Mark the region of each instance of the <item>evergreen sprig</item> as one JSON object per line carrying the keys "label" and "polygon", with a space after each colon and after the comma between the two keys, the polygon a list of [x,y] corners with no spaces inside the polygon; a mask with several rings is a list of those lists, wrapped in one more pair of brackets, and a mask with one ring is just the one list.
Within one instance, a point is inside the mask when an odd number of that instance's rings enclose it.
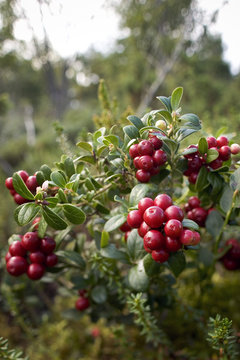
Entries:
{"label": "evergreen sprig", "polygon": [[0,338],[0,359],[5,360],[28,360],[28,357],[23,357],[23,352],[18,350],[13,349],[9,349],[9,347],[8,340],[1,337]]}
{"label": "evergreen sprig", "polygon": [[235,360],[239,359],[239,353],[237,347],[237,338],[234,334],[232,327],[232,321],[227,318],[222,318],[218,313],[215,319],[210,317],[208,324],[208,335],[207,340],[211,345],[213,349],[219,351],[219,357],[224,360]]}

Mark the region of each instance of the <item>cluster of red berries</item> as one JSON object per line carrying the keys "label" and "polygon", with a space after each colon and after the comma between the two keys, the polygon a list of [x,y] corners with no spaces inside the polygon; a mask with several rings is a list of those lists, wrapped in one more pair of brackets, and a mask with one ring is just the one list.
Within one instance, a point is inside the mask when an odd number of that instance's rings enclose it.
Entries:
{"label": "cluster of red berries", "polygon": [[163,144],[162,140],[156,136],[149,134],[149,140],[143,140],[136,144],[131,145],[129,149],[129,154],[133,161],[134,165],[137,170],[136,175],[137,180],[143,183],[146,183],[150,181],[151,176],[157,175],[160,172],[161,166],[165,164],[167,160],[167,156],[165,152],[161,148]]}
{"label": "cluster of red berries", "polygon": [[[232,238],[227,241],[225,245],[227,246],[231,245],[231,247],[227,252],[221,259],[222,262],[224,266],[227,270],[235,270],[240,269],[240,241],[239,243],[237,239]],[[220,253],[222,250],[224,249],[220,249]]]}
{"label": "cluster of red berries", "polygon": [[[31,176],[24,170],[22,170],[18,171],[18,173],[21,177],[25,183],[28,189],[35,195],[36,189],[39,185],[38,185],[36,176],[35,175]],[[9,189],[10,193],[13,197],[15,202],[19,205],[20,205],[30,201],[29,200],[24,198],[16,192],[16,191],[13,186],[13,181],[12,177],[8,177],[5,181],[5,186]]]}
{"label": "cluster of red berries", "polygon": [[[188,165],[187,169],[184,173],[185,176],[187,176],[190,183],[195,184],[200,170],[202,166],[205,166],[208,170],[213,169],[211,170],[216,170],[222,167],[224,161],[230,160],[231,154],[237,155],[240,151],[240,146],[237,144],[232,144],[231,147],[228,146],[229,142],[225,136],[221,136],[217,138],[211,136],[207,137],[208,149],[213,149],[217,150],[218,154],[217,158],[211,162],[206,164],[207,154],[201,155],[198,151],[193,153],[184,155],[184,156],[188,161]],[[198,145],[190,145],[187,149],[195,148],[198,149]]]}
{"label": "cluster of red berries", "polygon": [[125,241],[127,241],[127,239],[132,229],[130,225],[129,225],[127,221],[125,222],[123,222],[125,223],[121,225],[119,229],[126,234],[124,236]]}
{"label": "cluster of red berries", "polygon": [[58,261],[57,255],[53,253],[56,246],[55,240],[50,237],[46,236],[43,238],[39,238],[37,232],[26,232],[23,236],[19,235],[19,240],[14,241],[9,247],[9,249],[5,257],[7,270],[10,275],[15,276],[19,276],[26,273],[28,277],[32,280],[37,280],[41,278],[44,274],[47,267],[52,267],[56,265]]}
{"label": "cluster of red berries", "polygon": [[87,292],[84,288],[83,290],[79,290],[78,292],[80,296],[76,301],[75,304],[75,308],[80,311],[82,311],[86,309],[90,306],[90,303],[88,297],[86,297],[87,293]]}
{"label": "cluster of red berries", "polygon": [[192,198],[191,196],[186,204],[185,203],[184,210],[186,211],[188,219],[195,221],[199,226],[203,227],[205,226],[205,222],[209,213],[214,209],[211,209],[207,210],[200,206],[200,200],[198,197],[194,196],[192,196]]}
{"label": "cluster of red berries", "polygon": [[182,222],[184,214],[181,208],[173,204],[171,197],[166,194],[160,194],[153,200],[147,197],[140,200],[138,204],[138,210],[130,211],[127,218],[127,223],[133,228],[138,228],[138,233],[144,240],[144,247],[146,251],[152,254],[152,258],[157,262],[163,263],[168,260],[170,252],[176,252],[184,245],[197,245],[200,241],[200,235],[197,231],[192,231],[183,227]]}

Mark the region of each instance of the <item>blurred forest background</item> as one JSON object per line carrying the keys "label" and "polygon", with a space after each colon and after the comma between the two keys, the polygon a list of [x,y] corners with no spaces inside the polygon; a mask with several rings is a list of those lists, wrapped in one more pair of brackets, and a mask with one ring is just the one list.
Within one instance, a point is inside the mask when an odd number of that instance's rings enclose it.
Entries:
{"label": "blurred forest background", "polygon": [[[109,6],[113,7],[120,17],[120,25],[126,35],[116,41],[115,46],[109,51],[104,53],[92,49],[84,54],[78,54],[70,58],[61,58],[56,52],[45,31],[44,40],[40,42],[33,32],[31,44],[15,39],[14,27],[19,18],[20,0],[0,0],[0,184],[1,198],[0,221],[0,248],[6,247],[8,237],[17,229],[12,216],[15,207],[4,185],[5,179],[18,169],[24,169],[33,174],[44,162],[50,166],[60,157],[61,149],[56,140],[56,134],[61,138],[62,127],[72,148],[80,137],[84,137],[98,125],[103,125],[98,116],[103,111],[107,123],[112,124],[120,119],[124,120],[128,113],[141,115],[149,108],[159,108],[159,103],[156,99],[157,95],[169,95],[176,86],[184,86],[184,112],[192,112],[198,114],[203,122],[204,130],[213,134],[221,126],[226,125],[229,131],[238,133],[240,129],[240,103],[239,99],[240,75],[231,73],[229,64],[223,60],[223,46],[221,36],[213,35],[209,29],[218,16],[218,9],[206,20],[203,12],[194,0],[153,0],[143,1],[129,0],[109,1]],[[4,307],[0,315],[1,328],[6,326],[5,334],[16,344],[21,342],[19,336],[19,327],[12,324],[12,331],[9,327],[9,316],[9,309]],[[98,98],[99,80],[104,78],[112,100],[101,99],[106,109],[101,108]],[[58,334],[65,325],[63,321],[58,320],[56,326],[48,331]],[[50,6],[51,0],[34,0],[40,12],[42,6]],[[62,330],[62,342],[67,343],[71,336]],[[26,56],[29,45],[31,45],[32,56]],[[48,359],[62,359],[63,354]],[[42,325],[42,336],[46,336],[44,325]],[[24,20],[26,15],[22,11],[21,15]],[[73,343],[68,343],[68,347],[74,347]],[[31,359],[38,360],[38,354]],[[84,34],[79,34],[80,42]],[[89,359],[95,359],[94,354]]]}

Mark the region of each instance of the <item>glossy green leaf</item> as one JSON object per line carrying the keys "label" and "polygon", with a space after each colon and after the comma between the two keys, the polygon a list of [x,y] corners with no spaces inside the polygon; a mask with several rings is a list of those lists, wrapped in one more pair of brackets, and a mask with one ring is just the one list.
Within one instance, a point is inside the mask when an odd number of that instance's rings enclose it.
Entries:
{"label": "glossy green leaf", "polygon": [[45,180],[46,180],[44,175],[42,171],[37,171],[36,174],[37,184],[38,182],[39,186],[41,186]]}
{"label": "glossy green leaf", "polygon": [[20,205],[15,211],[14,217],[19,226],[23,226],[28,224],[29,223],[36,217],[40,210],[40,206],[36,204],[31,202],[32,203],[28,203]]}
{"label": "glossy green leaf", "polygon": [[73,158],[69,158],[69,157],[65,159],[64,164],[65,171],[67,175],[70,178],[74,173],[75,175],[75,168],[74,163],[72,159]]}
{"label": "glossy green leaf", "polygon": [[33,200],[34,200],[34,196],[27,187],[26,185],[19,174],[18,173],[14,173],[12,178],[13,180],[13,186],[17,193],[23,197],[24,199]]}
{"label": "glossy green leaf", "polygon": [[109,243],[109,233],[103,230],[101,234],[101,241],[100,245],[102,249],[103,248],[106,247]]}
{"label": "glossy green leaf", "polygon": [[181,87],[177,87],[179,88],[174,89],[171,96],[171,106],[174,111],[178,109],[180,105],[181,100],[183,93],[183,88]]}
{"label": "glossy green leaf", "polygon": [[58,256],[63,260],[65,260],[68,262],[78,265],[80,269],[84,270],[85,268],[85,262],[80,254],[74,251],[66,250],[59,250],[61,251],[57,251],[56,254]]}
{"label": "glossy green leaf", "polygon": [[109,145],[112,144],[116,147],[120,146],[119,145],[119,137],[115,135],[108,135],[103,137],[103,141],[102,141],[105,145]]}
{"label": "glossy green leaf", "polygon": [[98,304],[102,304],[102,303],[106,302],[107,298],[107,292],[105,287],[100,285],[96,285],[91,291],[91,297],[94,302]]}
{"label": "glossy green leaf", "polygon": [[127,240],[127,249],[130,257],[133,261],[141,258],[143,253],[143,238],[140,237],[138,233],[137,229],[133,229],[130,233]]}
{"label": "glossy green leaf", "polygon": [[45,235],[47,228],[47,223],[42,215],[40,222],[38,223],[38,227],[37,232],[38,230],[38,236],[41,238],[43,238]]}
{"label": "glossy green leaf", "polygon": [[142,121],[141,119],[136,116],[132,115],[131,115],[126,118],[138,129],[140,129],[145,126]]}
{"label": "glossy green leaf", "polygon": [[183,126],[189,128],[195,129],[196,130],[200,130],[201,128],[201,124],[199,118],[196,114],[190,113],[189,113],[181,116],[178,120],[182,127]]}
{"label": "glossy green leaf", "polygon": [[208,186],[209,182],[208,184],[208,169],[207,171],[206,167],[202,166],[199,172],[196,183],[196,189],[199,191],[203,190],[204,188]]}
{"label": "glossy green leaf", "polygon": [[222,210],[226,213],[228,212],[231,207],[232,203],[233,191],[230,187],[229,185],[225,185],[224,190],[221,197],[220,202],[220,206]]}
{"label": "glossy green leaf", "polygon": [[169,112],[172,112],[171,99],[171,97],[159,96],[156,98],[162,102],[162,103],[166,108]]}
{"label": "glossy green leaf", "polygon": [[40,172],[41,170],[44,176],[45,180],[50,180],[50,176],[52,171],[48,165],[45,164],[40,167]]}
{"label": "glossy green leaf", "polygon": [[176,278],[177,277],[178,277],[183,270],[185,269],[186,265],[186,260],[183,251],[179,251],[175,253],[171,253],[169,258],[168,260],[168,264],[170,269]]}
{"label": "glossy green leaf", "polygon": [[44,218],[48,225],[54,229],[58,230],[62,230],[66,228],[67,227],[67,223],[58,215],[56,213],[46,206],[44,206],[43,209],[43,214]]}
{"label": "glossy green leaf", "polygon": [[124,133],[131,139],[135,139],[140,137],[139,131],[138,130],[135,126],[129,125],[128,125],[123,128]]}
{"label": "glossy green leaf", "polygon": [[240,168],[239,168],[231,175],[230,180],[230,186],[233,191],[238,190],[240,190]]}
{"label": "glossy green leaf", "polygon": [[51,176],[50,176],[53,183],[62,188],[65,188],[66,182],[66,181],[63,175],[58,171],[55,171],[51,173]]}
{"label": "glossy green leaf", "polygon": [[85,214],[80,208],[70,204],[64,204],[63,207],[63,211],[66,218],[73,224],[81,224],[85,222],[86,216]]}
{"label": "glossy green leaf", "polygon": [[208,148],[207,155],[207,160],[206,158],[207,163],[209,163],[215,160],[219,157],[219,154],[217,150],[212,148],[210,148],[209,150]]}
{"label": "glossy green leaf", "polygon": [[104,228],[105,231],[110,232],[117,229],[126,221],[127,215],[125,214],[119,214],[112,217],[105,223]]}
{"label": "glossy green leaf", "polygon": [[151,185],[147,184],[137,184],[132,190],[130,194],[129,201],[129,203],[131,207],[137,205],[139,201],[140,200],[148,195],[151,190]]}
{"label": "glossy green leaf", "polygon": [[167,110],[159,110],[159,111],[158,113],[165,119],[163,120],[167,120],[170,124],[172,121],[172,117],[171,112],[170,112]]}
{"label": "glossy green leaf", "polygon": [[125,263],[129,263],[129,261],[128,257],[126,253],[120,250],[118,250],[114,244],[109,244],[100,250],[102,256],[113,260],[117,260],[122,262]]}
{"label": "glossy green leaf", "polygon": [[198,151],[203,155],[207,153],[208,149],[208,144],[206,138],[203,137],[199,139],[198,146]]}
{"label": "glossy green leaf", "polygon": [[182,225],[184,228],[188,228],[197,231],[195,230],[199,230],[199,227],[197,223],[189,219],[183,219],[182,224]]}
{"label": "glossy green leaf", "polygon": [[211,211],[207,218],[205,225],[206,229],[213,237],[217,237],[219,234],[223,225],[224,221],[222,217],[218,211],[214,210],[212,211]]}
{"label": "glossy green leaf", "polygon": [[131,287],[133,289],[141,292],[146,291],[149,285],[149,279],[145,271],[143,260],[140,260],[138,264],[131,268],[129,272],[128,277],[129,284]]}
{"label": "glossy green leaf", "polygon": [[95,164],[96,160],[95,160],[94,156],[86,156],[85,155],[78,157],[78,159],[79,163],[81,161],[86,162],[91,164]]}
{"label": "glossy green leaf", "polygon": [[157,275],[158,274],[162,271],[163,267],[163,265],[158,263],[154,260],[153,259],[151,254],[147,254],[143,259],[143,262],[146,274],[149,276]]}
{"label": "glossy green leaf", "polygon": [[93,152],[93,148],[91,144],[87,142],[81,141],[76,144],[76,145],[81,148],[85,150],[86,151],[87,151],[91,153]]}
{"label": "glossy green leaf", "polygon": [[58,195],[60,202],[65,203],[69,202],[68,201],[66,196],[63,190],[60,188],[58,191]]}

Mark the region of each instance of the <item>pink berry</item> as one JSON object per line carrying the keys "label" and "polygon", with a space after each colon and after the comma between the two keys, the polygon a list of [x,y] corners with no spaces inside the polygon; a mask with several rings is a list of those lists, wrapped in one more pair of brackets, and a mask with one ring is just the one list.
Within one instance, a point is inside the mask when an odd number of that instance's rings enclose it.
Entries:
{"label": "pink berry", "polygon": [[181,221],[183,220],[184,216],[184,214],[182,210],[179,206],[173,205],[169,207],[165,210],[165,215],[167,220],[174,219]]}
{"label": "pink berry", "polygon": [[224,258],[223,261],[224,267],[228,270],[232,271],[233,270],[237,270],[239,267],[239,263],[238,261],[227,258]]}
{"label": "pink berry", "polygon": [[205,222],[208,215],[207,209],[206,211],[204,208],[200,207],[197,208],[194,208],[192,211],[194,219],[194,220],[198,225],[203,227],[205,226]]}
{"label": "pink berry", "polygon": [[6,264],[12,256],[11,255],[9,251],[8,251],[5,256],[5,258]]}
{"label": "pink berry", "polygon": [[134,166],[136,169],[140,169],[140,162],[139,164],[140,157],[138,156],[134,158],[133,162]]}
{"label": "pink berry", "polygon": [[231,148],[231,153],[234,155],[236,155],[240,153],[240,145],[235,143],[231,145],[230,150]]}
{"label": "pink berry", "polygon": [[17,193],[14,195],[14,201],[19,205],[23,204],[27,202],[28,202],[28,200],[24,198],[20,195]]}
{"label": "pink berry", "polygon": [[[184,157],[188,159],[194,157],[198,154],[197,150],[196,152],[184,155]],[[191,149],[197,149],[198,151],[198,146],[196,145],[189,145],[186,150]]]}
{"label": "pink berry", "polygon": [[165,250],[161,249],[163,250],[156,250],[152,251],[152,256],[153,260],[157,261],[155,262],[163,263],[168,260],[169,256],[169,253]]}
{"label": "pink berry", "polygon": [[140,156],[147,155],[151,155],[149,156],[153,155],[154,151],[154,147],[152,143],[148,140],[142,140],[138,145],[138,151]]}
{"label": "pink berry", "polygon": [[152,253],[152,250],[149,248],[144,244],[145,245],[143,245],[146,252],[151,253]]}
{"label": "pink berry", "polygon": [[209,166],[214,170],[218,169],[222,167],[222,160],[219,158],[216,159],[208,164],[210,165]]}
{"label": "pink berry", "polygon": [[130,226],[127,222],[126,220],[120,227],[119,229],[123,232],[131,231],[131,227]]}
{"label": "pink berry", "polygon": [[155,175],[159,174],[160,170],[161,170],[160,166],[153,166],[153,168],[149,171],[151,176],[155,176]]}
{"label": "pink berry", "polygon": [[156,230],[151,230],[147,232],[144,237],[144,243],[149,249],[154,250],[162,249],[163,248],[165,244],[165,240],[164,237],[160,231]]}
{"label": "pink berry", "polygon": [[132,231],[129,231],[125,232],[124,239],[126,243],[127,241],[127,240],[131,232]]}
{"label": "pink berry", "polygon": [[154,205],[154,203],[152,199],[147,197],[142,199],[141,199],[138,204],[138,208],[142,215],[144,213],[146,209]]}
{"label": "pink berry", "polygon": [[197,156],[194,157],[188,160],[188,169],[192,172],[198,172],[199,168],[200,169],[202,165],[202,163],[199,157]]}
{"label": "pink berry", "polygon": [[190,183],[195,184],[197,180],[198,176],[198,173],[191,173],[188,179]]}
{"label": "pink berry", "polygon": [[136,172],[136,176],[137,180],[143,183],[148,183],[151,177],[151,176],[150,172],[142,170],[143,169],[140,169]]}
{"label": "pink berry", "polygon": [[129,150],[129,154],[131,158],[135,158],[135,157],[139,156],[138,149],[138,144],[134,144],[130,146]]}
{"label": "pink berry", "polygon": [[161,226],[163,224],[165,216],[164,215],[164,211],[160,208],[156,206],[150,206],[144,213],[143,218],[146,223],[152,228],[157,228]]}
{"label": "pink berry", "polygon": [[129,225],[133,228],[139,228],[143,220],[141,212],[138,210],[134,210],[130,211],[127,217],[127,221]]}
{"label": "pink berry", "polygon": [[170,196],[166,194],[159,194],[154,200],[154,205],[159,207],[164,210],[165,210],[172,205],[172,200]]}
{"label": "pink berry", "polygon": [[191,244],[196,245],[200,242],[201,238],[200,235],[197,231],[193,231],[193,243]]}
{"label": "pink berry", "polygon": [[194,235],[193,231],[189,230],[190,229],[186,229],[184,230],[183,230],[180,236],[180,242],[184,245],[193,245],[194,241]]}

